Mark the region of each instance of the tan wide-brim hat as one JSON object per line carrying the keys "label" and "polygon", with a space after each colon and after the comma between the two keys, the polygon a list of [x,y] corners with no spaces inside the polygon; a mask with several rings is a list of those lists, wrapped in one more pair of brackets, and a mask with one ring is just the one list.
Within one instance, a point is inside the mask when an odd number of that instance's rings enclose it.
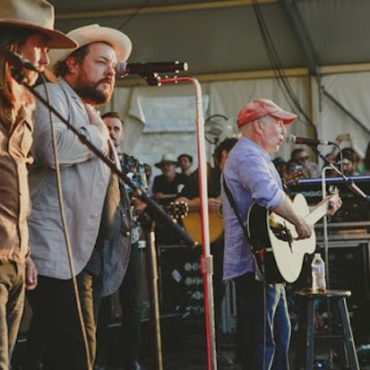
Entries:
{"label": "tan wide-brim hat", "polygon": [[156,163],[155,162],[155,167],[160,168],[162,168],[163,165],[169,163],[169,164],[173,164],[177,166],[178,164],[178,162],[172,154],[168,153],[163,155],[161,161]]}
{"label": "tan wide-brim hat", "polygon": [[54,23],[55,19],[54,12],[54,7],[48,1],[42,0],[0,0],[0,32],[3,32],[1,28],[7,28],[11,27],[34,30],[47,37],[46,45],[50,48],[77,48],[77,43],[67,36],[58,30],[54,30]]}
{"label": "tan wide-brim hat", "polygon": [[[98,24],[92,24],[85,26],[73,30],[67,33],[67,35],[78,43],[79,47],[82,47],[89,44],[97,42],[104,42],[112,46],[117,56],[117,61],[127,61],[132,49],[132,44],[129,38],[122,32],[109,27],[103,27]],[[50,61],[50,70],[54,67],[57,62],[66,60],[65,59],[73,52],[69,50],[54,50],[49,53]]]}

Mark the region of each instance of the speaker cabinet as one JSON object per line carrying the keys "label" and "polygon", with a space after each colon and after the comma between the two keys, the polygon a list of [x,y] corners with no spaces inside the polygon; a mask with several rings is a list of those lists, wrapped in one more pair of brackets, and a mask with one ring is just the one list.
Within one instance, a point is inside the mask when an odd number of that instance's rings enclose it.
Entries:
{"label": "speaker cabinet", "polygon": [[200,266],[201,248],[193,249],[187,246],[159,246],[160,283],[161,309],[163,313],[181,313],[184,319],[192,316],[204,313],[204,302],[203,279],[200,270]]}
{"label": "speaker cabinet", "polygon": [[355,338],[356,344],[366,343],[370,343],[370,324],[368,317],[370,310],[370,272],[369,268],[370,254],[370,247],[369,242],[343,241],[340,244],[330,243],[328,252],[329,258],[329,270],[330,288],[335,289],[348,289],[353,293],[347,300],[348,308],[350,315],[352,328]]}

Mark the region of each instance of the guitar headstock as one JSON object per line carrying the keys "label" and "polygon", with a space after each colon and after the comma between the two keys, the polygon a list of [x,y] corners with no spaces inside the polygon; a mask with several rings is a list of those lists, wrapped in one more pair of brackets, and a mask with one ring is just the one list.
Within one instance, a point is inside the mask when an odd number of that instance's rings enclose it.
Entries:
{"label": "guitar headstock", "polygon": [[165,207],[166,211],[175,219],[178,220],[183,218],[184,217],[188,214],[189,208],[187,203],[182,201],[175,201],[177,202],[172,202]]}
{"label": "guitar headstock", "polygon": [[331,195],[335,197],[335,198],[339,197],[339,190],[336,186],[332,185],[330,185],[329,188],[328,195]]}

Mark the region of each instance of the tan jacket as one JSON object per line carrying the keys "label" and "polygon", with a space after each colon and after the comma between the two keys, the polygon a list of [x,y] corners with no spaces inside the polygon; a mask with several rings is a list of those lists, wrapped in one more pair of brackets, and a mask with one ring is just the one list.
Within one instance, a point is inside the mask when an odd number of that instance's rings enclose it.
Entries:
{"label": "tan jacket", "polygon": [[31,147],[32,141],[33,124],[30,117],[26,117],[25,110],[22,110],[14,124],[10,127],[0,122],[0,260],[10,260],[23,263],[29,252],[27,218],[30,211],[30,197],[29,192],[27,164],[31,163],[32,159],[28,155]]}

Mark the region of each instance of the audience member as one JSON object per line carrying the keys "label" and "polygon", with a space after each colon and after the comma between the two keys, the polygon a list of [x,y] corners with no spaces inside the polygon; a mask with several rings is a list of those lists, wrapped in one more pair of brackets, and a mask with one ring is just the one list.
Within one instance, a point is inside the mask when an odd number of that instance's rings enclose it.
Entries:
{"label": "audience member", "polygon": [[[159,175],[154,178],[152,190],[153,192],[153,198],[162,205],[167,206],[176,199],[185,187],[189,184],[190,180],[189,176],[175,172],[178,162],[171,154],[164,154],[160,162],[156,163],[155,166],[161,169],[163,175]],[[157,244],[180,244],[182,243],[177,234],[175,234],[169,226],[158,223],[156,225],[156,238]]]}
{"label": "audience member", "polygon": [[[366,172],[365,168],[364,159],[365,155],[358,147],[352,135],[347,133],[345,133],[337,136],[335,140],[336,146],[333,146],[331,152],[326,155],[331,157],[334,157],[336,161],[340,156],[339,154],[339,150],[344,150],[347,152],[351,152],[350,156],[355,160],[356,164],[356,168],[355,172],[358,174],[363,174]],[[344,142],[347,145],[343,145]],[[335,172],[334,173],[335,176]]]}
{"label": "audience member", "polygon": [[170,154],[163,154],[161,161],[155,164],[156,167],[161,169],[163,175],[159,175],[154,178],[152,191],[153,191],[153,198],[162,204],[167,204],[177,198],[180,193],[189,182],[188,176],[176,172],[176,168],[179,162]]}
{"label": "audience member", "polygon": [[192,172],[191,169],[193,162],[193,158],[191,155],[187,154],[182,154],[177,157],[178,165],[181,169],[181,173],[186,174],[184,175],[190,176]]}
{"label": "audience member", "polygon": [[291,159],[287,162],[287,170],[286,175],[284,179],[284,182],[286,185],[293,184],[298,180],[303,178],[305,177],[302,172],[303,168],[303,166],[297,160]]}
{"label": "audience member", "polygon": [[358,175],[357,168],[358,163],[359,159],[357,153],[350,147],[346,147],[348,148],[343,148],[340,153],[338,153],[336,157],[337,165],[343,172],[345,176],[353,176]]}
{"label": "audience member", "polygon": [[318,164],[313,162],[309,160],[309,156],[305,149],[301,148],[297,148],[292,151],[291,155],[291,159],[292,159],[296,160],[299,164],[303,166],[302,172],[305,178],[306,177],[311,178],[315,178],[320,177],[320,170]]}

